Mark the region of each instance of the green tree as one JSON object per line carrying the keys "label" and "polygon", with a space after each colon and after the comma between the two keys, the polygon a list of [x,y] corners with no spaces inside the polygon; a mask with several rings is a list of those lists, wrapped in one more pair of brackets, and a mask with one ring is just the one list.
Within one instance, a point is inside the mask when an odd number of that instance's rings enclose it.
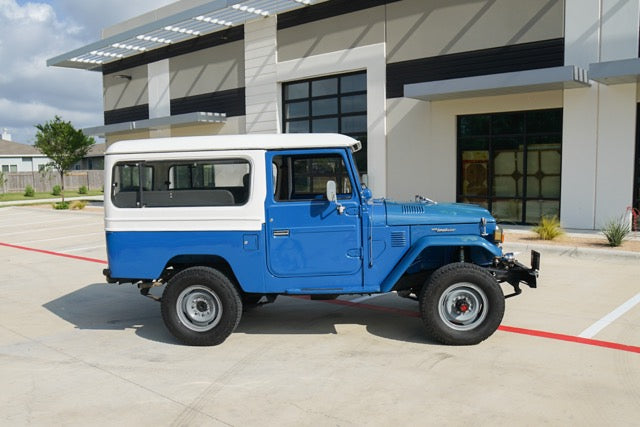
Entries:
{"label": "green tree", "polygon": [[95,142],[92,137],[87,137],[81,130],[77,130],[68,122],[63,121],[59,116],[55,116],[55,119],[44,124],[39,124],[35,126],[38,130],[36,137],[35,147],[43,154],[52,160],[47,166],[56,170],[60,173],[62,192],[62,202],[64,202],[64,175],[73,165],[84,157]]}

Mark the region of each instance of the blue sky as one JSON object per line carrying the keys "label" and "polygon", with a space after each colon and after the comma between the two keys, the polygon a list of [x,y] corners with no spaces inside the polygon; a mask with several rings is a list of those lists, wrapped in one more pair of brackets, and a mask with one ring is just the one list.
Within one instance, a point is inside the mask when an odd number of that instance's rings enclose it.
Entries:
{"label": "blue sky", "polygon": [[7,128],[15,142],[33,143],[35,136],[35,124],[51,120],[56,114],[71,122],[78,128],[101,125],[103,121],[101,73],[46,66],[46,60],[99,39],[103,28],[171,3],[175,0],[0,0],[0,107],[0,128]]}

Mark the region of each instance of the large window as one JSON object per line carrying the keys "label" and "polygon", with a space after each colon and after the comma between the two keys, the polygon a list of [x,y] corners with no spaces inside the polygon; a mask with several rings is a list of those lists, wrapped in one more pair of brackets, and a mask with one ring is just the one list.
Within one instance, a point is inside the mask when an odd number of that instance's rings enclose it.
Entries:
{"label": "large window", "polygon": [[122,208],[155,207],[218,206],[235,206],[244,205],[248,200],[250,188],[250,163],[243,159],[217,159],[219,160],[167,161],[136,163],[120,163],[114,167],[112,182],[112,199],[115,206]]}
{"label": "large window", "polygon": [[366,73],[360,72],[335,76],[318,78],[292,82],[283,84],[283,128],[286,133],[341,133],[352,137],[362,142],[363,149],[353,155],[362,174],[367,172],[367,121],[366,114],[367,110]]}
{"label": "large window", "polygon": [[537,224],[542,216],[560,215],[560,193],[562,138],[562,109],[457,116],[458,147],[458,201],[480,204],[490,210],[499,222],[527,224]]}

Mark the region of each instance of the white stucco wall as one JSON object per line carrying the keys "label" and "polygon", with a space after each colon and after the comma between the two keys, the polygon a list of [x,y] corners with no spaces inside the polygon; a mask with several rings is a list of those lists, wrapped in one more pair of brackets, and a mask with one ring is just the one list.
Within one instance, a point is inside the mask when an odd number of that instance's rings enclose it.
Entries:
{"label": "white stucco wall", "polygon": [[562,107],[562,91],[553,91],[430,102],[400,98],[388,100],[388,155],[389,197],[402,200],[411,199],[418,194],[443,202],[455,202],[457,181],[457,140],[456,117],[460,115],[516,111],[558,108]]}
{"label": "white stucco wall", "polygon": [[[607,221],[621,216],[632,202],[636,123],[637,84],[613,85],[609,86],[592,81],[589,88],[564,90],[563,147],[563,156],[561,200],[561,220],[564,227],[591,229],[602,227]],[[565,47],[565,64],[588,68],[590,63],[638,57],[638,23],[639,6],[637,1],[601,0],[566,0]]]}

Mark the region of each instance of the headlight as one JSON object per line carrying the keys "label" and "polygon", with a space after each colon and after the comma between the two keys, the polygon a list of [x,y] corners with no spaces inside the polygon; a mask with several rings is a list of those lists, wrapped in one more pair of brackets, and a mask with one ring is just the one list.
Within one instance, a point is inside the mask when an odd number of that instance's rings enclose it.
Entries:
{"label": "headlight", "polygon": [[503,228],[496,224],[496,228],[494,232],[494,237],[493,239],[495,244],[500,244],[504,243],[505,234],[504,233]]}

